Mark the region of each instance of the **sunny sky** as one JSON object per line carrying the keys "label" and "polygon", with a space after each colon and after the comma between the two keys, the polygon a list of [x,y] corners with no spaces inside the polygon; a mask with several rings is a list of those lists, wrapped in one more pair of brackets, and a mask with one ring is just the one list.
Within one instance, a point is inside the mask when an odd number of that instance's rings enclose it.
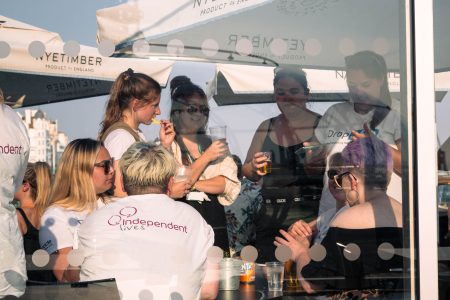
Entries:
{"label": "sunny sky", "polygon": [[[65,0],[61,1],[49,0],[36,1],[30,0],[1,0],[0,5],[0,14],[10,18],[58,33],[64,41],[73,40],[85,45],[96,46],[96,18],[95,13],[98,9],[117,5],[126,1],[114,0],[100,0],[92,1],[88,0],[72,1]],[[214,102],[210,102],[213,109],[210,119],[210,125],[219,124],[228,126],[228,137],[231,150],[244,159],[252,137],[257,126],[265,119],[278,114],[278,110],[274,104],[217,107]],[[102,117],[107,96],[76,100],[35,107],[41,109],[52,119],[58,119],[59,129],[67,134],[70,139],[85,137],[96,137]],[[190,77],[193,82],[203,87],[214,75],[214,66],[210,64],[177,63],[173,69],[171,77],[182,74]],[[162,117],[167,118],[170,107],[170,101],[168,91],[163,91],[161,98]],[[140,127],[148,139],[154,139],[158,129],[155,125]],[[323,113],[328,105],[317,104],[311,105],[314,110]]]}
{"label": "sunny sky", "polygon": [[[59,33],[64,41],[73,40],[85,45],[96,46],[96,10],[103,8],[117,5],[126,2],[121,0],[82,0],[76,1],[62,0],[58,1],[54,0],[1,0],[0,5],[0,14],[51,31]],[[213,110],[210,120],[210,124],[225,124],[229,127],[228,136],[230,146],[233,152],[244,158],[255,129],[263,119],[279,114],[274,104],[260,105],[218,107],[214,108],[214,103],[212,103]],[[68,134],[70,139],[85,137],[96,137],[107,97],[97,97],[96,98],[82,99],[38,107],[48,114],[51,119],[57,119],[61,130]],[[174,67],[171,77],[182,74],[187,75],[196,83],[203,87],[214,75],[214,67],[210,65],[201,65],[189,63],[179,63]],[[438,106],[437,115],[439,138],[442,143],[450,134],[450,126],[445,126],[448,122],[446,115],[450,108],[450,102],[448,94]],[[161,101],[162,117],[167,118],[169,107],[169,95],[164,90]],[[148,139],[153,139],[156,135],[157,129],[154,125],[141,127]],[[311,108],[321,114],[325,111],[329,104],[313,103]]]}

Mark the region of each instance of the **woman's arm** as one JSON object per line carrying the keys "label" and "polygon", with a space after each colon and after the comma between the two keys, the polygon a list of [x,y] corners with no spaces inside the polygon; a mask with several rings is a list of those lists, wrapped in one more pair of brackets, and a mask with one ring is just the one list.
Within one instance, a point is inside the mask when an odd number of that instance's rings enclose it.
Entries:
{"label": "woman's arm", "polygon": [[216,195],[221,194],[225,191],[225,177],[221,176],[217,176],[212,178],[204,180],[200,180],[196,182],[193,186],[196,190],[207,193]]}
{"label": "woman's arm", "polygon": [[296,262],[297,268],[296,272],[299,279],[303,287],[307,293],[313,293],[320,288],[305,280],[301,273],[303,267],[310,263],[311,259],[308,252],[310,246],[310,242],[307,238],[301,237],[294,239],[294,237],[284,230],[280,230],[280,232],[283,237],[275,237],[274,245],[278,247],[279,246],[284,245],[288,246],[291,250],[292,254],[291,259]]}
{"label": "woman's arm", "polygon": [[402,175],[401,150],[401,140],[397,140],[396,143],[397,149],[395,149],[392,147],[391,146],[391,150],[393,161],[393,165],[394,171],[397,175],[401,176]]}
{"label": "woman's arm", "polygon": [[69,253],[73,250],[72,247],[67,247],[58,250],[55,254],[55,261],[53,267],[53,272],[55,276],[59,282],[78,282],[80,278],[79,277],[80,271],[79,267],[70,266],[67,257]]}
{"label": "woman's arm", "polygon": [[244,163],[242,167],[242,174],[251,181],[257,181],[265,174],[258,171],[258,168],[265,166],[265,156],[261,153],[263,144],[268,131],[269,121],[270,120],[266,120],[258,127],[254,135],[250,146]]}
{"label": "woman's arm", "polygon": [[202,284],[201,289],[200,299],[204,300],[211,299],[216,299],[217,297],[219,285],[219,265],[216,263],[208,262],[207,260],[206,265],[206,270],[205,277]]}
{"label": "woman's arm", "polygon": [[172,149],[171,148],[171,145],[175,138],[175,133],[173,125],[170,121],[164,120],[160,120],[160,124],[161,124],[159,133],[159,137],[162,145],[168,150]]}
{"label": "woman's arm", "polygon": [[191,165],[192,169],[192,173],[190,178],[192,183],[196,183],[207,167],[210,163],[221,157],[224,157],[229,151],[229,147],[222,141],[218,140],[211,143],[211,144],[199,158]]}

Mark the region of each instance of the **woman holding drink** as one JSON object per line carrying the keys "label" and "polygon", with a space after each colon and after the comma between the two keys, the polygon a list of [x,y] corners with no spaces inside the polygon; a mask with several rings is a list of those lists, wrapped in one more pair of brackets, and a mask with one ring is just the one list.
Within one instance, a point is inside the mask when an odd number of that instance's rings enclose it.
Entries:
{"label": "woman holding drink", "polygon": [[309,92],[306,74],[301,70],[280,69],[275,73],[274,84],[275,100],[281,114],[273,118],[266,120],[260,124],[252,140],[243,169],[244,176],[251,180],[256,181],[262,179],[262,193],[264,201],[256,221],[256,245],[259,254],[258,261],[273,261],[275,248],[272,242],[280,228],[286,228],[299,219],[310,221],[317,217],[320,195],[323,185],[324,160],[321,156],[315,160],[305,162],[305,154],[308,150],[304,149],[310,142],[318,142],[314,135],[314,131],[321,117],[307,108],[306,104],[309,98]]}
{"label": "woman holding drink", "polygon": [[210,136],[206,135],[206,128],[209,116],[209,108],[206,95],[200,87],[189,81],[179,81],[176,76],[171,82],[171,92],[172,104],[170,118],[174,125],[176,136],[171,148],[179,166],[190,166],[191,170],[190,179],[192,186],[191,191],[179,201],[184,201],[198,210],[208,224],[212,226],[215,234],[215,245],[225,250],[229,247],[224,208],[223,206],[232,204],[240,192],[240,182],[237,176],[237,167],[232,158],[228,155],[229,149],[224,139],[212,140]]}

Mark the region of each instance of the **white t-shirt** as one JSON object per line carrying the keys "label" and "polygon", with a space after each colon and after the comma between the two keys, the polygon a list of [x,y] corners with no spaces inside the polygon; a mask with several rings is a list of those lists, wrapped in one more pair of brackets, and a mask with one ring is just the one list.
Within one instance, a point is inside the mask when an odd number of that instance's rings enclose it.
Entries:
{"label": "white t-shirt", "polygon": [[[46,209],[41,219],[41,226],[39,232],[39,239],[41,248],[45,250],[50,254],[51,254],[60,249],[70,247],[74,249],[78,249],[78,231],[80,226],[88,214],[88,211],[82,211],[80,212],[63,208],[57,205],[53,205]],[[99,198],[96,205],[99,208],[105,205]]]}
{"label": "white t-shirt", "polygon": [[77,249],[78,247],[78,234],[77,234],[79,227],[86,217],[88,213],[87,211],[79,212],[66,209],[56,205],[50,207],[46,210],[41,218],[41,226],[39,232],[39,237],[41,248],[45,250],[50,254],[51,254],[60,249],[70,247]]}
{"label": "white t-shirt", "polygon": [[19,297],[25,292],[25,281],[27,279],[22,235],[19,229],[15,207],[9,203],[13,200],[15,192],[21,185],[28,161],[29,153],[29,139],[27,130],[24,124],[17,114],[9,107],[0,103],[0,298],[10,295]]}
{"label": "white t-shirt", "polygon": [[152,294],[153,299],[170,299],[171,292],[176,292],[182,295],[183,299],[198,299],[200,295],[200,288],[204,275],[207,252],[214,242],[214,234],[212,229],[195,209],[184,203],[175,201],[163,194],[149,194],[129,196],[96,211],[87,217],[79,231],[80,248],[86,257],[81,267],[80,277],[82,281],[110,278],[116,278],[118,287],[123,296],[122,299],[140,299],[139,294],[144,291]]}
{"label": "white t-shirt", "polygon": [[[119,160],[129,147],[136,142],[135,138],[127,131],[124,129],[116,129],[111,132],[106,138],[104,142],[105,147],[109,152],[110,156],[114,158],[115,160]],[[140,131],[136,131],[140,137],[141,141],[145,141],[145,135]]]}
{"label": "white t-shirt", "polygon": [[[349,102],[334,104],[324,114],[315,130],[315,134],[320,143],[327,145],[329,153],[328,157],[335,153],[342,151],[351,140],[351,130],[362,132],[364,123],[370,123],[374,110],[364,115],[359,114],[354,111],[353,103]],[[375,129],[374,134],[383,141],[394,148],[397,148],[395,142],[401,138],[401,126],[399,114],[395,111],[391,110]],[[319,214],[322,214],[330,209],[335,209],[336,205],[335,200],[328,188],[328,179],[325,172],[324,181],[324,186],[320,203]],[[393,173],[387,191],[388,195],[400,202],[402,201],[402,191],[401,178],[397,174]]]}

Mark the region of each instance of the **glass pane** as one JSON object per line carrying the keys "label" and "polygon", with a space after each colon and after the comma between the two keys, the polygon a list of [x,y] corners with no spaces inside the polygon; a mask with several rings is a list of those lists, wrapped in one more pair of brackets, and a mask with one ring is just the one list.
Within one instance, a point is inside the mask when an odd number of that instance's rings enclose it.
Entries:
{"label": "glass pane", "polygon": [[[376,0],[281,0],[277,1],[255,0],[123,1],[103,0],[60,9],[61,21],[53,15],[51,4],[29,2],[29,15],[14,1],[2,1],[0,21],[0,81],[6,103],[16,109],[30,135],[30,162],[47,161],[55,175],[54,189],[36,225],[40,230],[42,252],[27,251],[29,271],[49,271],[45,280],[76,281],[90,293],[110,298],[196,298],[200,292],[226,299],[289,296],[299,300],[309,296],[411,298],[411,278],[415,277],[411,267],[414,221],[409,219],[415,200],[408,190],[410,166],[408,131],[411,118],[406,109],[412,102],[408,92],[413,84],[407,54],[410,50],[405,32],[410,32],[408,1]],[[132,174],[126,171],[150,155],[133,156],[127,150],[137,140],[147,140],[168,147],[173,155],[160,165],[151,160]],[[90,160],[84,157],[85,170],[68,157],[76,138],[101,138],[107,150],[98,150]],[[44,288],[48,295],[77,293],[74,286],[62,283]],[[31,297],[43,292],[42,286],[30,284],[24,292]],[[78,186],[84,197],[66,192]],[[51,260],[39,267],[39,257]],[[17,194],[18,206],[27,207]],[[175,140],[171,132],[169,121],[174,124]],[[164,193],[177,201],[172,203]]]}
{"label": "glass pane", "polygon": [[450,182],[449,178],[450,162],[450,133],[448,130],[448,122],[446,116],[450,110],[450,103],[448,91],[450,84],[450,74],[447,67],[450,61],[448,57],[445,53],[450,47],[450,40],[448,36],[448,25],[447,14],[450,13],[450,6],[448,2],[444,1],[435,1],[434,8],[434,24],[435,56],[435,86],[437,137],[439,149],[438,150],[438,181],[437,202],[439,226],[439,233],[438,237],[439,245],[439,250],[438,254],[439,262],[439,299],[447,299],[450,294],[449,286],[450,280],[449,264],[450,228],[449,218],[450,214],[450,208],[449,204],[450,196]]}

